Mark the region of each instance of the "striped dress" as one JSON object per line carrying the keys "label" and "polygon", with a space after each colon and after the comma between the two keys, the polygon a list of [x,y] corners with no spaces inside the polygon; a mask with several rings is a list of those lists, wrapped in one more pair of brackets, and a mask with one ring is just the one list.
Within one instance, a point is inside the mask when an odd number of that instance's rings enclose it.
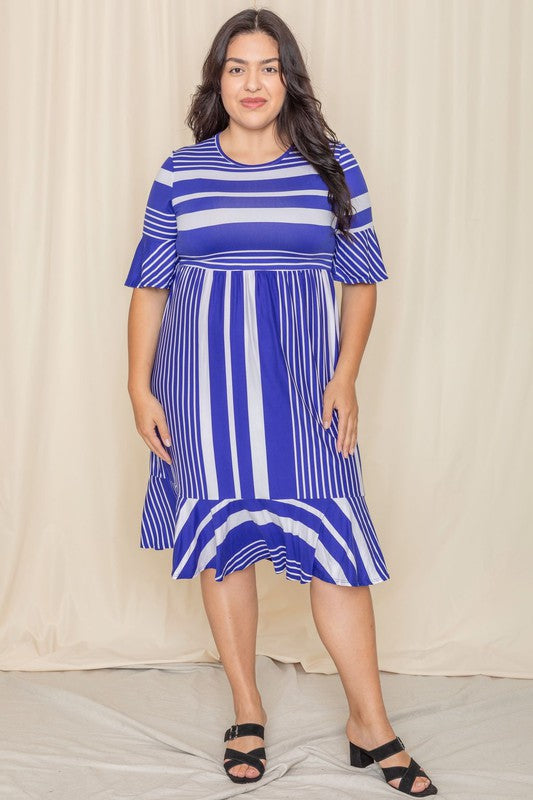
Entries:
{"label": "striped dress", "polygon": [[334,283],[376,283],[388,278],[374,227],[367,186],[356,158],[342,142],[329,145],[344,170],[356,213],[351,219],[356,241],[348,242],[337,232],[325,182],[293,145],[273,161],[252,165],[237,162],[224,153],[217,134],[201,142],[174,150],[160,167],[149,193],[142,232],[124,286],[168,288],[151,378],[151,390],[164,409],[171,438],[170,465],[150,451],[148,484],[142,513],[140,547],[172,550],[172,579],[190,579],[206,568],[215,568],[215,580],[265,558],[288,579],[308,584],[313,576],[338,585],[370,585],[390,578],[365,498],[359,445],[347,458],[337,451],[338,421],[336,409],[328,430],[322,424],[322,394],[334,371],[339,351],[339,313]]}

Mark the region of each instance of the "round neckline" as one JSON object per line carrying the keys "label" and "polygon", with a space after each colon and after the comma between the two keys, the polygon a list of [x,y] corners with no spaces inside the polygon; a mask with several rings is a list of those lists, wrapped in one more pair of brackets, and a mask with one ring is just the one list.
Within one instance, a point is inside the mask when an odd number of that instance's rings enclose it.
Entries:
{"label": "round neckline", "polygon": [[219,140],[219,136],[220,132],[217,132],[214,137],[217,149],[222,157],[233,164],[239,166],[253,168],[251,167],[256,167],[272,165],[277,163],[283,159],[292,151],[294,146],[292,145],[283,153],[275,159],[265,162],[260,162],[252,164],[237,161],[228,156],[223,150]]}

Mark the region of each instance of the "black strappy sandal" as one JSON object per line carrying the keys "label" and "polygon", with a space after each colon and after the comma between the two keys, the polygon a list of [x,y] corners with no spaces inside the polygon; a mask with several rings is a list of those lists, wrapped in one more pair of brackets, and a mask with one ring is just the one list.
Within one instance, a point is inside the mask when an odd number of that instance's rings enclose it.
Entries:
{"label": "black strappy sandal", "polygon": [[[240,751],[229,747],[225,749],[224,759],[228,758],[228,761],[224,761],[223,766],[231,780],[237,783],[245,783],[258,781],[263,775],[265,767],[260,758],[266,759],[265,747],[261,746],[246,752]],[[231,740],[241,736],[252,735],[260,737],[264,739],[264,725],[256,723],[243,723],[239,724],[234,724],[227,729],[224,736],[224,741]],[[253,777],[239,776],[232,774],[229,770],[236,765],[245,763],[253,767],[259,771],[258,775]]]}
{"label": "black strappy sandal", "polygon": [[[388,785],[393,789],[414,797],[424,797],[438,793],[437,787],[431,781],[426,788],[420,791],[411,791],[417,776],[430,778],[412,757],[408,766],[399,766],[381,767]],[[351,766],[363,768],[375,761],[383,760],[405,749],[403,741],[398,737],[382,745],[370,750],[366,750],[358,746],[349,740],[350,750],[350,762]],[[387,782],[396,778],[401,778],[398,788]]]}

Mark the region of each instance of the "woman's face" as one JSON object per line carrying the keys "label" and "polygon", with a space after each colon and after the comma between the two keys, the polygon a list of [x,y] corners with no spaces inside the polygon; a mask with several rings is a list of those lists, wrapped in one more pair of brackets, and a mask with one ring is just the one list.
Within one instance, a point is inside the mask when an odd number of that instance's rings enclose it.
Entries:
{"label": "woman's face", "polygon": [[[226,53],[226,59],[221,76],[221,100],[232,121],[245,128],[257,130],[265,127],[272,123],[279,114],[287,92],[280,78],[280,67],[278,47],[276,40],[261,31],[248,34],[239,34],[230,41]],[[255,105],[246,105],[245,100],[260,99],[265,102]]]}

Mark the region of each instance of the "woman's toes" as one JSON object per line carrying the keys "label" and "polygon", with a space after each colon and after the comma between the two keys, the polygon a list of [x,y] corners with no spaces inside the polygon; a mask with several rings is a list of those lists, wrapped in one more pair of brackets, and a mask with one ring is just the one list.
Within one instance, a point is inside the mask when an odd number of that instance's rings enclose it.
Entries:
{"label": "woman's toes", "polygon": [[429,784],[429,779],[420,776],[416,778],[411,791],[419,792],[424,790]]}
{"label": "woman's toes", "polygon": [[230,772],[237,777],[244,777],[246,773],[246,769],[247,769],[246,765],[236,765],[235,767],[231,768],[230,767]]}
{"label": "woman's toes", "polygon": [[[430,779],[421,776],[417,776],[411,788],[411,791],[416,792],[420,792],[424,790],[430,784]],[[400,781],[399,777],[388,782],[395,788],[398,788]]]}
{"label": "woman's toes", "polygon": [[237,777],[245,777],[252,778],[258,776],[258,770],[254,767],[245,764],[241,764],[233,767],[229,769],[229,772]]}

